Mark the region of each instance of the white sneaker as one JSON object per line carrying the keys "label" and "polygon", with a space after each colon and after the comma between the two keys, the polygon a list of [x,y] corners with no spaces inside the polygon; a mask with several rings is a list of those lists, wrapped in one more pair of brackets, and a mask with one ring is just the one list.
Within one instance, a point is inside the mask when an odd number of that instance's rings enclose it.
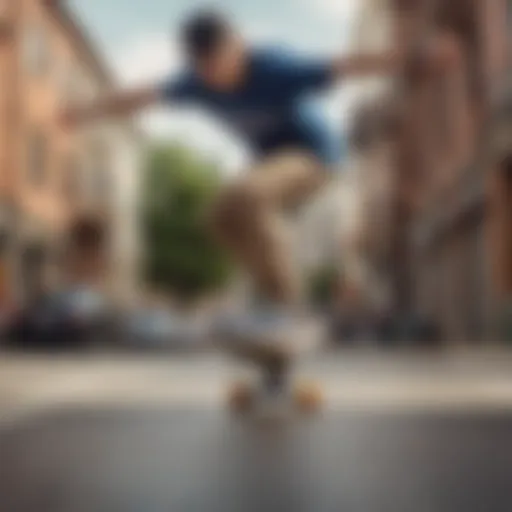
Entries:
{"label": "white sneaker", "polygon": [[241,348],[240,345],[247,345],[262,348],[277,349],[295,354],[310,351],[321,343],[325,337],[325,325],[320,321],[312,317],[298,314],[292,314],[282,309],[266,309],[235,316],[227,316],[218,320],[214,325],[212,331],[214,338],[228,346],[232,344]]}

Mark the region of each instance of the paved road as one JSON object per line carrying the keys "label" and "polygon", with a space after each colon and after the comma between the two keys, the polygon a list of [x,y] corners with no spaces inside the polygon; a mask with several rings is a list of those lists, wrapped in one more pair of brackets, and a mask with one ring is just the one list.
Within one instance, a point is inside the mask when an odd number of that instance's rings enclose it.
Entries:
{"label": "paved road", "polygon": [[329,387],[329,406],[321,417],[276,423],[248,422],[230,417],[219,407],[228,368],[222,361],[208,358],[178,361],[147,361],[103,359],[80,361],[64,358],[60,360],[5,359],[0,365],[0,394],[8,420],[0,433],[0,510],[7,512],[91,512],[216,511],[415,512],[509,512],[512,508],[510,477],[512,470],[512,359],[507,355],[478,356],[390,357],[347,355],[325,357],[304,364],[304,373],[320,377]]}

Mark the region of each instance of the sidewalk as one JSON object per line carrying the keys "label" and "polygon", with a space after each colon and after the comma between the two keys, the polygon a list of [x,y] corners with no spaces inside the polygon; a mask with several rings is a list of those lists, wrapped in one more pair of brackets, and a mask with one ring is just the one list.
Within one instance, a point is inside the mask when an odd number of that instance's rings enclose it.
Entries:
{"label": "sidewalk", "polygon": [[[218,408],[222,405],[226,390],[233,377],[239,374],[240,368],[221,357],[207,356],[156,358],[100,355],[51,357],[2,354],[0,358],[0,420],[7,421],[44,411],[62,408],[91,407],[129,407],[160,406],[167,407],[184,406]],[[325,389],[327,408],[359,410],[374,412],[381,410],[441,409],[447,411],[486,409],[512,409],[512,352],[489,351],[483,352],[457,350],[438,354],[404,353],[389,353],[344,351],[323,355],[301,364],[301,374],[320,383]]]}

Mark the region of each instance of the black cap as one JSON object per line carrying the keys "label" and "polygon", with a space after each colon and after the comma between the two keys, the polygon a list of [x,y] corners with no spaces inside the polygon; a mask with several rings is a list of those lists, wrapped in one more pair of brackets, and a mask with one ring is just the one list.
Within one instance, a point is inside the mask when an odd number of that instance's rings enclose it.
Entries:
{"label": "black cap", "polygon": [[226,38],[231,31],[231,26],[226,17],[215,11],[200,11],[193,14],[183,25],[181,33],[181,41],[184,49],[188,56],[194,59],[198,59],[207,58],[214,53],[219,46]]}

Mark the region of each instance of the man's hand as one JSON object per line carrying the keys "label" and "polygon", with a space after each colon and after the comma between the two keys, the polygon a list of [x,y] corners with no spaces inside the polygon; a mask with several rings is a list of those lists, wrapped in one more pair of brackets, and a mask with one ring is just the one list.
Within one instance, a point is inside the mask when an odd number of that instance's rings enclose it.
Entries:
{"label": "man's hand", "polygon": [[363,54],[350,56],[346,56],[336,60],[333,65],[334,75],[341,78],[349,76],[354,77],[377,75],[390,75],[397,72],[403,64],[404,60],[404,52],[399,48],[377,54]]}
{"label": "man's hand", "polygon": [[460,50],[456,40],[448,36],[439,36],[432,40],[416,46],[411,49],[400,46],[379,54],[364,54],[342,57],[333,63],[333,72],[335,76],[341,78],[349,76],[355,77],[377,75],[391,75],[404,72],[413,78],[443,72],[457,64],[460,57]]}

